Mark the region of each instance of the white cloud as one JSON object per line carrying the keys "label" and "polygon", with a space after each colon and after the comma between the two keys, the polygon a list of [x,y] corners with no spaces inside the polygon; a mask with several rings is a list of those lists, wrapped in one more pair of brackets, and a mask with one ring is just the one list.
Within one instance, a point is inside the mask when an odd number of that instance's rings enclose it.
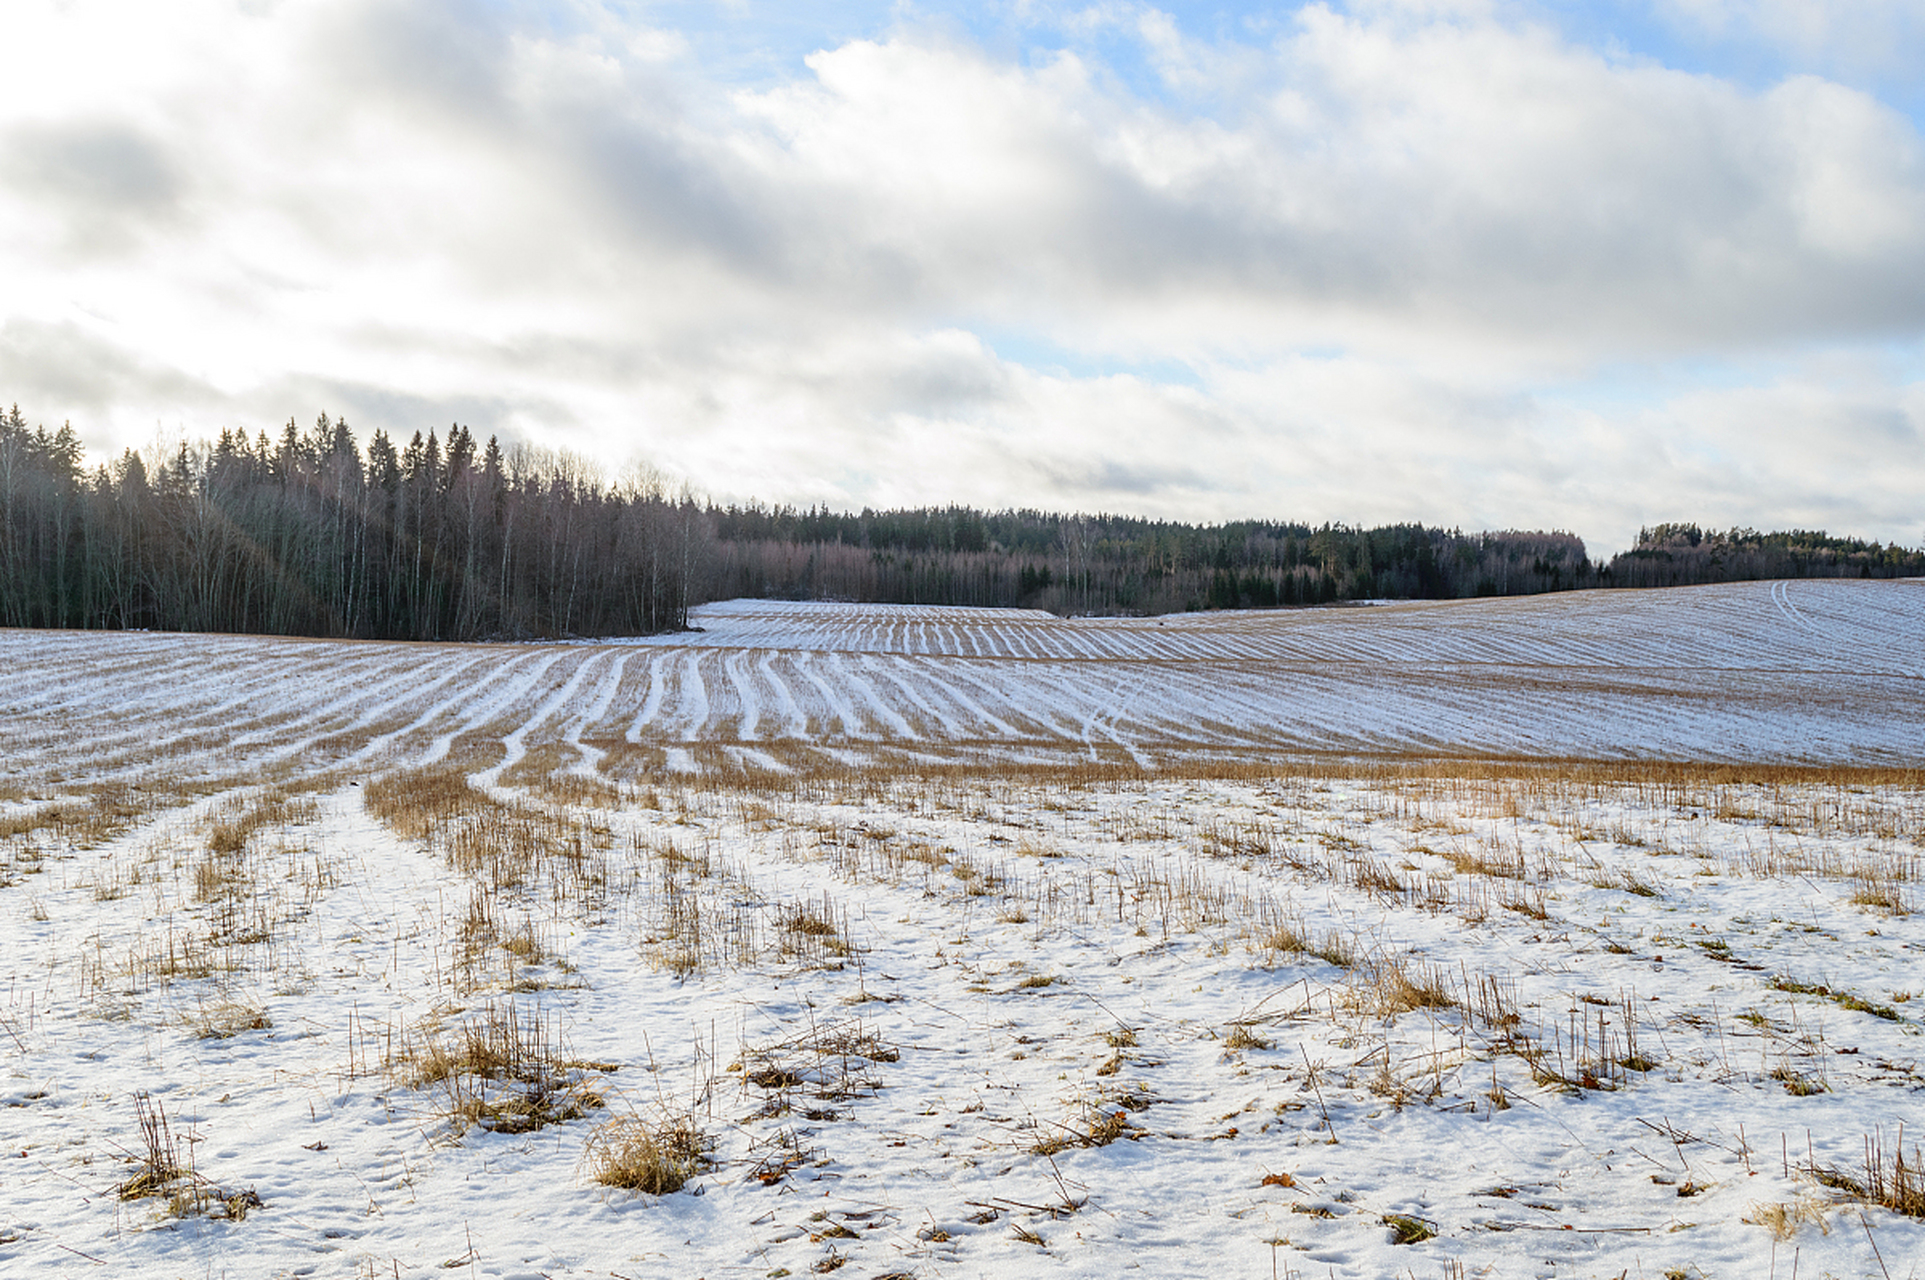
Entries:
{"label": "white cloud", "polygon": [[[1925,322],[1925,174],[1911,123],[1863,91],[1805,76],[1762,90],[1603,55],[1473,5],[1309,8],[1265,44],[1203,43],[1145,5],[1105,9],[1107,30],[1136,32],[1171,94],[1138,98],[1087,49],[1025,62],[910,29],[821,51],[788,83],[752,91],[711,80],[686,39],[583,4],[564,27],[518,27],[497,7],[299,0],[258,8],[201,0],[178,6],[23,0],[0,18],[0,41],[40,51],[0,108],[0,395],[79,426],[102,450],[145,440],[157,419],[202,432],[330,410],[401,431],[461,420],[619,459],[642,450],[720,494],[806,501],[1051,503],[1193,517],[1248,515],[1568,527],[1620,541],[1646,516],[1780,523],[1773,502],[1876,536],[1916,536],[1891,492],[1920,478],[1888,465],[1869,488],[1824,459],[1880,455],[1896,422],[1917,430],[1916,379],[1900,368],[1847,388],[1797,372],[1800,352],[1913,339]],[[1030,333],[1096,368],[1082,376],[999,360],[977,333]],[[1587,378],[1606,364],[1685,382],[1631,409],[1587,396]],[[1699,387],[1681,370],[1736,361],[1758,372],[1746,389]],[[1160,361],[1194,371],[1182,386],[1131,371]],[[1778,423],[1748,454],[1732,433]]]}

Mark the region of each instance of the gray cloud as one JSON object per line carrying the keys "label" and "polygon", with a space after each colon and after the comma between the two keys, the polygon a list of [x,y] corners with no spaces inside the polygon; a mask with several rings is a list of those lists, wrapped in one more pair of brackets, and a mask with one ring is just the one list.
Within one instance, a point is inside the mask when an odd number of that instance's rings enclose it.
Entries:
{"label": "gray cloud", "polygon": [[1106,458],[1076,469],[1046,464],[1040,467],[1055,492],[1072,501],[1087,503],[1094,497],[1100,510],[1103,500],[1135,502],[1148,497],[1158,497],[1180,491],[1198,492],[1217,487],[1214,478],[1188,468],[1170,466],[1160,462],[1134,465]]}
{"label": "gray cloud", "polygon": [[166,147],[134,125],[110,119],[82,120],[20,123],[0,134],[0,182],[22,200],[45,208],[59,222],[59,241],[68,252],[80,255],[130,252],[153,224],[170,222],[180,213],[187,177]]}
{"label": "gray cloud", "polygon": [[511,116],[507,100],[513,68],[511,15],[500,7],[460,0],[424,0],[420,3],[402,3],[397,0],[350,0],[321,11],[311,34],[311,59],[318,74],[334,79],[352,100],[371,94],[401,108],[436,115],[461,128],[502,127]]}
{"label": "gray cloud", "polygon": [[0,385],[8,399],[45,417],[47,407],[57,407],[60,417],[82,416],[77,428],[84,430],[95,425],[85,419],[104,417],[118,407],[137,405],[147,431],[161,418],[196,417],[222,406],[226,398],[213,387],[177,369],[154,362],[71,321],[47,323],[15,317],[0,323]]}

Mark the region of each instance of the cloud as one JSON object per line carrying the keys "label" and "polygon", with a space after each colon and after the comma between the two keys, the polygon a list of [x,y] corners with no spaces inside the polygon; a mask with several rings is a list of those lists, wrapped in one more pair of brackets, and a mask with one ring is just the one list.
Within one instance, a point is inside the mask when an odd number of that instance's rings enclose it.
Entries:
{"label": "cloud", "polygon": [[1035,69],[995,63],[976,50],[901,42],[852,44],[810,60],[816,79],[750,100],[780,134],[783,188],[832,199],[849,211],[833,240],[841,281],[860,280],[887,302],[1030,318],[1141,349],[1192,351],[1313,341],[1433,347],[1441,327],[1536,351],[1640,353],[1804,337],[1902,331],[1925,320],[1925,177],[1910,124],[1862,93],[1802,78],[1757,95],[1701,76],[1614,64],[1537,32],[1483,23],[1372,23],[1312,7],[1274,54],[1268,87],[1232,122],[1186,117],[1106,91],[1072,55]]}
{"label": "cloud", "polygon": [[41,214],[44,236],[67,258],[126,254],[140,245],[144,225],[176,219],[187,184],[181,166],[162,144],[127,121],[85,119],[44,123],[20,122],[0,138],[0,181],[20,203]]}
{"label": "cloud", "polygon": [[[62,416],[81,416],[80,426],[130,405],[157,415],[200,414],[223,407],[225,397],[215,388],[170,367],[147,360],[140,353],[115,344],[74,321],[47,323],[12,317],[0,325],[0,387],[5,387],[10,402],[41,409],[50,404],[63,407]],[[156,418],[149,416],[146,423],[150,430]]]}
{"label": "cloud", "polygon": [[[1574,527],[1610,538],[1700,501],[1769,525],[1774,501],[1887,537],[1913,519],[1810,449],[1798,433],[1831,441],[1830,458],[1881,457],[1916,421],[1917,376],[1903,362],[1849,387],[1808,371],[1813,354],[1912,343],[1925,324],[1925,165],[1913,124],[1867,90],[1804,74],[1756,88],[1572,43],[1504,4],[1306,5],[1249,35],[1193,32],[1148,5],[1106,5],[1051,52],[1022,55],[942,29],[890,26],[818,51],[786,78],[734,85],[702,59],[713,38],[652,27],[611,6],[184,1],[177,22],[106,0],[23,0],[0,18],[0,40],[48,51],[0,108],[0,390],[111,451],[165,417],[210,429],[328,411],[401,433],[453,421],[619,460],[642,452],[722,496],[850,504],[963,501],[1122,508],[1188,519],[1252,515]],[[1027,335],[1087,374],[997,357],[984,333]],[[1627,405],[1595,391],[1606,367],[1660,388]],[[1114,41],[1133,41],[1156,85],[1117,73]],[[1751,455],[1739,443],[1745,421],[1779,423]]]}

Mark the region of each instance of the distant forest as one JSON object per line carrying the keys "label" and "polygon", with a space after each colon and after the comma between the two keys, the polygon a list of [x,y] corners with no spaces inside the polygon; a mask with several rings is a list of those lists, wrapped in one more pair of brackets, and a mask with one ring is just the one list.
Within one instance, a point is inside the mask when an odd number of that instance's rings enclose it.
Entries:
{"label": "distant forest", "polygon": [[1710,582],[1808,577],[1896,578],[1925,575],[1925,551],[1802,530],[1762,533],[1752,529],[1703,530],[1694,524],[1667,523],[1641,530],[1634,548],[1613,558],[1608,567],[1610,585],[1640,587],[1681,585]]}
{"label": "distant forest", "polygon": [[363,454],[346,423],[323,416],[305,433],[290,420],[276,440],[223,431],[217,441],[186,445],[153,468],[134,451],[89,471],[72,428],[30,430],[16,407],[0,419],[0,625],[17,627],[136,628],[418,640],[643,633],[684,628],[697,577],[712,542],[709,516],[693,499],[673,499],[657,483],[612,488],[566,457],[479,444],[465,428],[397,443],[376,430]]}
{"label": "distant forest", "polygon": [[1372,598],[1448,598],[1477,595],[1522,595],[1594,584],[1596,573],[1579,538],[1567,533],[1515,532],[1467,534],[1411,524],[1372,528],[1249,521],[1215,525],[1194,525],[1117,516],[1079,516],[1028,510],[987,513],[961,507],[847,514],[750,506],[711,509],[717,541],[711,589],[721,595],[1035,607],[1062,614],[1156,614],[1187,610],[1311,605]]}
{"label": "distant forest", "polygon": [[691,605],[732,596],[1040,608],[1061,614],[1137,614],[1329,604],[1364,599],[1511,596],[1588,587],[1644,587],[1777,577],[1925,575],[1925,552],[1808,532],[1705,531],[1684,523],[1644,529],[1633,549],[1599,565],[1569,532],[1469,532],[1406,524],[1371,528],[1254,521],[1199,525],[1116,516],[947,507],[858,513],[705,503],[648,475],[611,485],[579,458],[478,440],[463,426],[398,443],[377,429],[363,450],[346,422],[322,416],[305,432],[290,420],[275,438],[231,432],[151,460],[131,451],[90,469],[72,427],[30,429],[17,407],[0,418],[0,626],[134,628],[426,640],[466,640],[651,633],[686,628]]}

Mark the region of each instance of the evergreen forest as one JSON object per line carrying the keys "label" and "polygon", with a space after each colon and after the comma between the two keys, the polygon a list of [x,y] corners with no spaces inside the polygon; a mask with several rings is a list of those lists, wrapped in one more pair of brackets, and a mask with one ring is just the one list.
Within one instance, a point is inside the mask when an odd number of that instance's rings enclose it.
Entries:
{"label": "evergreen forest", "polygon": [[29,430],[17,407],[0,419],[0,625],[15,627],[136,628],[418,640],[451,640],[656,632],[684,628],[711,522],[692,498],[673,498],[658,484],[609,487],[575,459],[479,443],[462,427],[401,444],[376,430],[363,452],[346,423],[323,415],[304,433],[290,420],[276,440],[223,431],[216,441],[187,446],[152,467],[136,452],[88,470],[72,428]]}

